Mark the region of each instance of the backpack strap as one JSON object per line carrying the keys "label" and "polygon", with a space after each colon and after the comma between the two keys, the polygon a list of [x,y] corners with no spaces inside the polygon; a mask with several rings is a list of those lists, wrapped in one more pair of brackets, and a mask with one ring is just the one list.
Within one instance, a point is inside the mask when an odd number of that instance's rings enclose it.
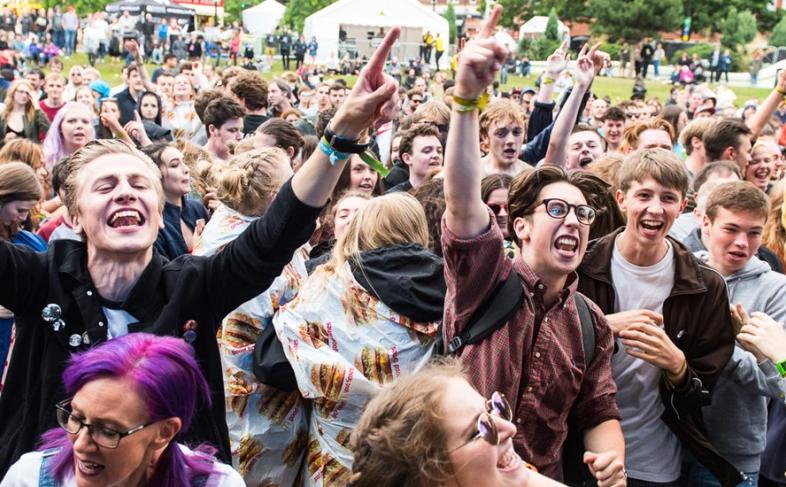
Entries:
{"label": "backpack strap", "polygon": [[586,361],[586,365],[588,368],[594,357],[596,341],[595,318],[587,303],[586,298],[576,291],[575,296],[575,301],[580,323],[582,335],[582,343]]}
{"label": "backpack strap", "polygon": [[39,480],[38,487],[56,487],[57,485],[51,471],[53,457],[59,452],[59,448],[53,448],[47,450],[42,453],[42,458],[39,473]]}
{"label": "backpack strap", "polygon": [[481,342],[511,319],[520,304],[524,294],[522,282],[515,270],[511,269],[508,278],[500,284],[482,306],[478,308],[470,319],[468,324],[461,333],[453,338],[448,344],[445,351],[445,355],[456,355],[465,345]]}

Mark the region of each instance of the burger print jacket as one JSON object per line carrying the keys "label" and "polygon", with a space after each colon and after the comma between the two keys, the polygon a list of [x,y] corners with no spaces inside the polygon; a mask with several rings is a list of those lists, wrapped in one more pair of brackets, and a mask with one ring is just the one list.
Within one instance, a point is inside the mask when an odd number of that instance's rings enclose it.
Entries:
{"label": "burger print jacket", "polygon": [[[293,367],[300,391],[312,407],[303,477],[305,486],[346,486],[351,471],[352,454],[348,449],[349,438],[368,400],[385,385],[392,382],[402,375],[414,372],[423,366],[431,356],[439,321],[417,322],[395,311],[357,282],[348,263],[335,270],[328,264],[319,269],[304,282],[297,297],[282,308],[274,319],[277,335],[282,342],[288,359]],[[441,301],[438,307],[441,315]]]}
{"label": "burger print jacket", "polygon": [[[272,323],[272,317],[277,309],[296,295],[302,281],[306,276],[305,263],[307,252],[305,247],[301,247],[268,290],[243,304],[226,316],[217,335],[224,376],[227,420],[234,468],[243,476],[247,485],[256,485],[288,487],[301,484],[297,481],[307,441],[307,421],[303,402],[298,391],[287,393],[262,384],[256,380],[252,370],[254,344],[261,330]],[[238,236],[257,218],[245,216],[221,204],[206,227],[194,251],[197,255],[213,255]]]}

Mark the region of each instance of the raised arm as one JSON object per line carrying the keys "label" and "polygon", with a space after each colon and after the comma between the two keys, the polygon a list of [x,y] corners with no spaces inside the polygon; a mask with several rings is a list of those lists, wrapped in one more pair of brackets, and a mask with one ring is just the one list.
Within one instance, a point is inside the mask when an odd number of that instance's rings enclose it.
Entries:
{"label": "raised arm", "polygon": [[[489,216],[480,194],[480,185],[483,174],[479,143],[479,109],[468,109],[459,102],[454,101],[445,153],[445,167],[446,225],[458,238],[470,238],[478,235],[487,229],[489,224]],[[507,49],[491,36],[502,11],[502,7],[497,6],[475,39],[468,43],[459,55],[454,97],[470,103],[479,100],[496,77],[498,71],[508,55]]]}
{"label": "raised arm", "polygon": [[567,141],[574,126],[583,97],[592,84],[595,73],[592,56],[600,45],[596,44],[588,55],[584,45],[577,61],[576,78],[576,83],[567,100],[556,119],[553,131],[550,136],[548,149],[543,164],[565,167],[567,155]]}
{"label": "raised arm", "polygon": [[138,41],[132,39],[127,41],[126,42],[126,48],[133,57],[135,62],[139,68],[139,74],[144,84],[145,90],[154,92],[160,94],[158,89],[151,81],[146,69]]}
{"label": "raised arm", "polygon": [[755,140],[759,135],[770,119],[775,111],[786,96],[786,70],[780,70],[778,73],[778,78],[776,86],[765,100],[759,110],[749,119],[748,124],[751,130],[751,139]]}
{"label": "raised arm", "polygon": [[[396,110],[396,97],[398,86],[397,82],[383,71],[385,62],[400,33],[400,28],[396,27],[389,30],[384,40],[371,57],[368,63],[361,71],[353,88],[329,124],[330,129],[339,137],[368,141],[368,130],[389,121]],[[331,165],[328,156],[321,150],[317,148],[292,179],[292,188],[299,201],[311,206],[320,207],[326,204],[345,165],[347,160],[338,161],[335,165]]]}
{"label": "raised arm", "polygon": [[546,67],[541,78],[541,83],[537,98],[537,102],[548,104],[553,102],[553,95],[556,81],[567,66],[568,42],[566,39],[561,45],[553,54],[548,57]]}

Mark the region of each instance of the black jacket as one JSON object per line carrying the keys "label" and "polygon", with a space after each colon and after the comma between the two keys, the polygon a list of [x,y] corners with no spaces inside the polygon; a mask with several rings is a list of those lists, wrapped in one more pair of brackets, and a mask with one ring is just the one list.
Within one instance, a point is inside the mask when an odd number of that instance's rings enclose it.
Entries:
{"label": "black jacket", "polygon": [[[228,462],[230,453],[225,414],[223,378],[216,333],[224,316],[241,304],[267,289],[291,259],[295,250],[305,243],[314,230],[314,223],[321,209],[310,207],[297,200],[288,182],[281,190],[267,212],[221,252],[211,257],[182,256],[170,263],[156,253],[121,307],[140,321],[128,326],[129,332],[145,332],[169,336],[183,336],[185,323],[193,319],[197,325],[193,346],[212,393],[212,408],[201,407],[187,435],[177,440],[195,444],[207,442],[218,447],[220,458]],[[60,378],[70,353],[83,349],[86,345],[69,346],[69,340],[75,336],[87,336],[93,345],[107,339],[107,327],[101,301],[88,273],[85,244],[73,241],[58,241],[43,254],[0,242],[0,304],[12,310],[16,317],[17,337],[3,393],[0,397],[0,478],[20,455],[33,449],[43,432],[56,426],[54,404],[66,398]],[[42,309],[51,302],[61,306],[63,327],[58,331],[42,319]]]}
{"label": "black jacket", "polygon": [[163,214],[164,220],[164,228],[160,229],[156,240],[154,243],[154,247],[158,252],[169,260],[173,260],[179,256],[190,252],[183,236],[182,232],[181,221],[193,232],[196,226],[197,220],[201,219],[206,222],[209,218],[208,212],[200,200],[188,197],[184,197],[182,207],[178,207],[169,203],[165,203]]}

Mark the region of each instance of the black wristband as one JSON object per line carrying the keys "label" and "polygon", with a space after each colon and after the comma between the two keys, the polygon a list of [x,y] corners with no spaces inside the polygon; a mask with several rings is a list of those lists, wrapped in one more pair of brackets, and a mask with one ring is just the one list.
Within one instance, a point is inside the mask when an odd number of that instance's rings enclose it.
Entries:
{"label": "black wristband", "polygon": [[363,144],[357,143],[358,139],[349,139],[336,135],[330,128],[326,127],[324,131],[323,135],[328,144],[334,149],[339,152],[347,154],[360,154],[366,151],[370,144],[369,143]]}

